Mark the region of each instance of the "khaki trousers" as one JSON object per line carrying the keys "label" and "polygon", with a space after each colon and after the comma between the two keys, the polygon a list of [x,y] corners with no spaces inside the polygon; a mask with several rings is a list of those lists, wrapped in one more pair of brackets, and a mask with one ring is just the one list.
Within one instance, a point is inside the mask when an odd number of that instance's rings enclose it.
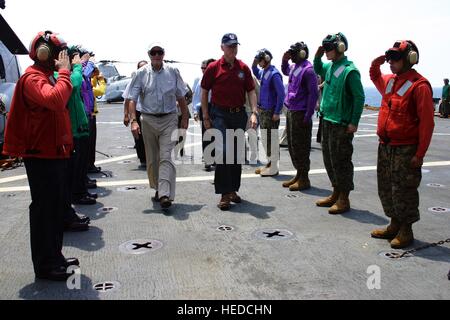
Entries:
{"label": "khaki trousers", "polygon": [[142,128],[141,127],[145,147],[147,171],[150,187],[158,192],[159,197],[167,196],[170,200],[174,200],[175,195],[176,171],[175,165],[172,159],[172,154],[178,138],[177,132],[178,128],[178,118],[176,113],[172,113],[161,117],[152,116],[151,114],[142,114],[141,118]]}

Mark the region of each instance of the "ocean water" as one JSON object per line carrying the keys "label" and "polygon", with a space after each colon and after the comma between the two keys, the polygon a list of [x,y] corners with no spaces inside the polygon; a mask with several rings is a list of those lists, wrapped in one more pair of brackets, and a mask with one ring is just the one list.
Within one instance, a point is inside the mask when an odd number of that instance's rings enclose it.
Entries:
{"label": "ocean water", "polygon": [[[364,90],[366,99],[365,100],[365,104],[369,105],[370,106],[378,107],[381,105],[381,101],[382,99],[381,95],[376,88],[372,87],[365,87]],[[442,88],[435,88],[437,87],[433,88],[433,97],[436,98],[440,98],[442,93]]]}

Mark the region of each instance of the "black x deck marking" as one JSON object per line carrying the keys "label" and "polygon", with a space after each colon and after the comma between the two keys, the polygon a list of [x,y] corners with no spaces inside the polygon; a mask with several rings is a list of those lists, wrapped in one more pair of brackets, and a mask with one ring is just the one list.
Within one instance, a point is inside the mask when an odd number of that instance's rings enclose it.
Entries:
{"label": "black x deck marking", "polygon": [[271,238],[275,236],[284,237],[284,235],[280,234],[280,231],[276,231],[272,233],[265,232],[263,233],[267,235],[267,238]]}
{"label": "black x deck marking", "polygon": [[151,244],[151,242],[148,242],[143,244],[133,243],[132,245],[135,247],[131,250],[137,250],[142,248],[151,249],[152,249]]}

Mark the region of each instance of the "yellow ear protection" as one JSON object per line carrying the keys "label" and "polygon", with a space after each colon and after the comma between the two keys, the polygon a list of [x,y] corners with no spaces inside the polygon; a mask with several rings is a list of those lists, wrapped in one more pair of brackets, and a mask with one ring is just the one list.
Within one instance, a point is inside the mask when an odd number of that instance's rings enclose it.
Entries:
{"label": "yellow ear protection", "polygon": [[342,40],[343,35],[342,33],[338,33],[336,36],[336,50],[340,53],[342,54],[343,53],[347,50],[347,46],[343,39]]}
{"label": "yellow ear protection", "polygon": [[391,52],[396,51],[401,53],[402,55],[410,65],[414,65],[418,63],[419,61],[419,52],[417,47],[413,41],[409,40],[400,40],[402,41],[398,41],[394,44],[393,48],[390,49],[386,52]]}
{"label": "yellow ear protection", "polygon": [[303,60],[307,59],[309,55],[309,51],[307,45],[303,42],[298,42],[290,46],[289,52],[293,58],[297,54],[299,58]]}
{"label": "yellow ear protection", "polygon": [[36,50],[36,55],[37,59],[41,62],[45,62],[46,61],[52,56],[52,52],[50,47],[49,45],[45,43],[41,43]]}
{"label": "yellow ear protection", "polygon": [[59,36],[51,31],[46,31],[44,32],[39,32],[36,36],[32,41],[30,45],[29,55],[32,60],[37,60],[41,62],[47,61],[58,53],[58,49],[62,49],[67,47],[67,43]]}
{"label": "yellow ear protection", "polygon": [[304,60],[304,58],[305,60],[308,54],[307,53],[304,49],[303,49],[299,51],[299,57]]}
{"label": "yellow ear protection", "polygon": [[333,35],[332,34],[328,35],[322,42],[323,47],[328,51],[332,51],[334,47],[338,53],[343,54],[348,48],[348,44],[347,40],[343,34],[342,33],[338,33]]}
{"label": "yellow ear protection", "polygon": [[259,50],[256,55],[255,58],[259,61],[263,60],[267,63],[269,63],[272,59],[273,57],[269,50],[268,50],[264,48],[264,49]]}
{"label": "yellow ear protection", "polygon": [[419,60],[419,54],[418,49],[414,42],[413,42],[410,40],[405,41],[408,43],[408,49],[409,51],[407,55],[407,61],[412,65],[418,64]]}

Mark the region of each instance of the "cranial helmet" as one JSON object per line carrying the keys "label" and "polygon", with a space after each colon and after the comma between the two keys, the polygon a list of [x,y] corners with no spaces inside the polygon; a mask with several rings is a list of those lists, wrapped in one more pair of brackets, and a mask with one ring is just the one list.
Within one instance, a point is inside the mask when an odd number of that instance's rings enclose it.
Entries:
{"label": "cranial helmet", "polygon": [[30,45],[29,52],[29,56],[32,60],[36,61],[37,60],[43,62],[47,60],[52,57],[56,59],[60,51],[67,48],[67,44],[65,40],[57,34],[50,31],[40,31],[35,37],[32,41]]}

